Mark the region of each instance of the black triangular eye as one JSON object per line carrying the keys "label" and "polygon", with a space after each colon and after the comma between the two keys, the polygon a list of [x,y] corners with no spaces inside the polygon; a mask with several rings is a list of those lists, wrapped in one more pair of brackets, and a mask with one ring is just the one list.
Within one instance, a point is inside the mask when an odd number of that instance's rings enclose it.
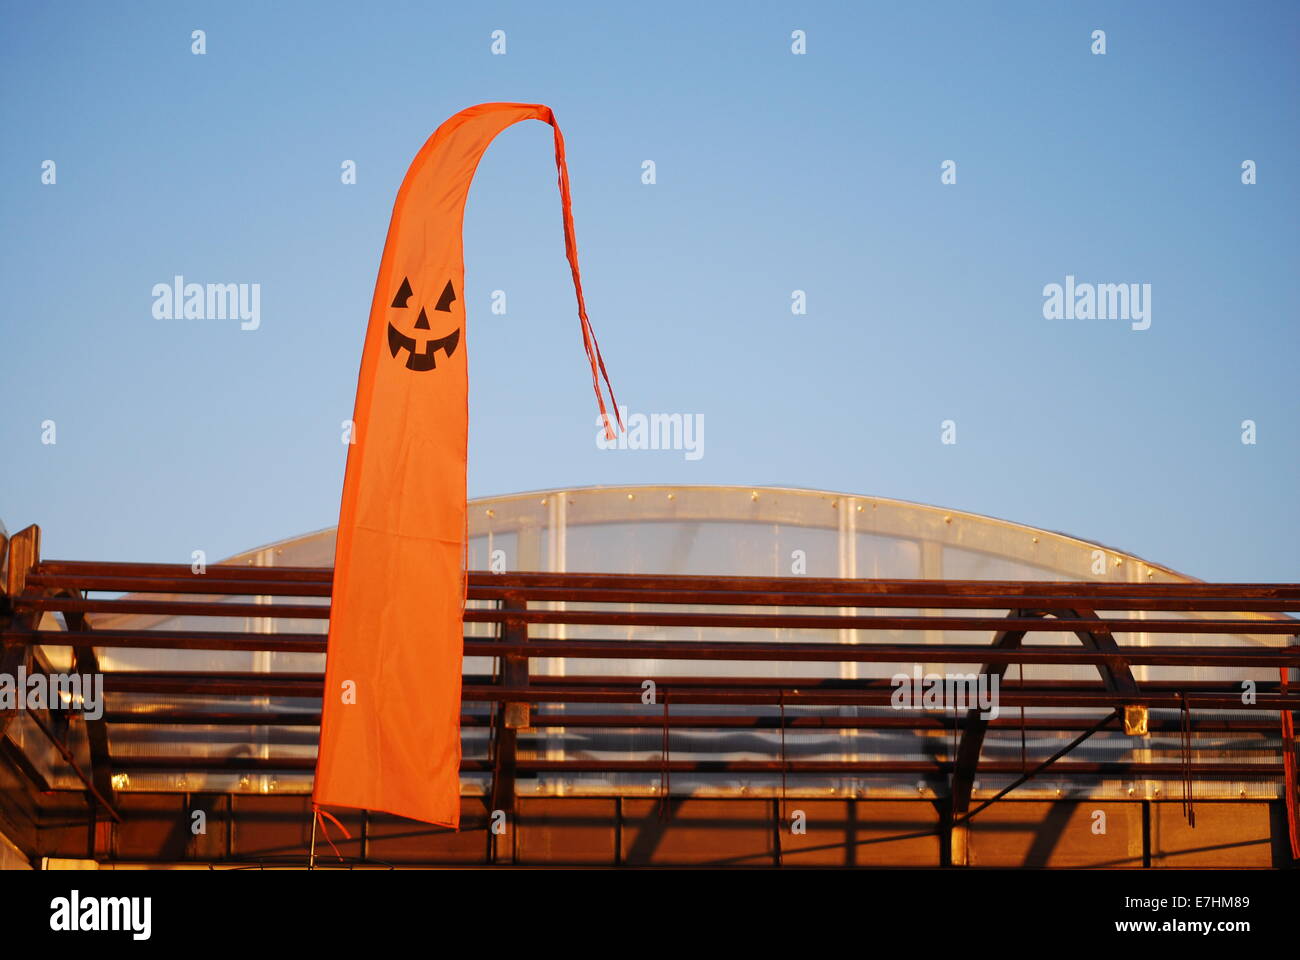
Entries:
{"label": "black triangular eye", "polygon": [[404,278],[402,283],[392,303],[392,308],[406,308],[409,298],[414,294],[407,278]]}
{"label": "black triangular eye", "polygon": [[450,312],[452,303],[457,299],[451,282],[449,280],[435,307],[436,311]]}

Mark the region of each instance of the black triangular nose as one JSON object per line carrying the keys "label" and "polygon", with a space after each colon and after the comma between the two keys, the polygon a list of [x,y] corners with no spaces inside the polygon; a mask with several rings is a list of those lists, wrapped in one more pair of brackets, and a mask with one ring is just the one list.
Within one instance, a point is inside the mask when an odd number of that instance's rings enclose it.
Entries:
{"label": "black triangular nose", "polygon": [[430,330],[430,327],[425,310],[422,308],[414,325],[415,330],[416,329]]}
{"label": "black triangular nose", "polygon": [[412,289],[409,283],[409,279],[404,278],[392,304],[392,308],[405,308],[409,299],[412,295]]}

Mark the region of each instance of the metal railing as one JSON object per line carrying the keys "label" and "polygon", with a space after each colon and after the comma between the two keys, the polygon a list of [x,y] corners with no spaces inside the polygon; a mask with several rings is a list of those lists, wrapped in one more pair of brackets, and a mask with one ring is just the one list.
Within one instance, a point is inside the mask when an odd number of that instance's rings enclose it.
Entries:
{"label": "metal railing", "polygon": [[[469,572],[466,624],[490,624],[494,636],[466,636],[464,656],[492,658],[492,674],[465,676],[463,726],[490,730],[491,756],[465,759],[463,770],[491,773],[493,805],[509,810],[518,776],[558,773],[694,774],[841,775],[914,774],[949,778],[954,827],[973,815],[970,793],[976,774],[1034,776],[1024,761],[980,760],[982,738],[989,727],[1080,734],[1070,748],[1110,722],[1131,735],[1194,732],[1278,735],[1280,712],[1300,709],[1295,681],[1300,584],[1261,584],[872,580],[533,573],[494,574]],[[327,620],[332,570],[213,565],[198,575],[184,565],[39,560],[39,530],[29,528],[11,537],[5,605],[0,617],[4,665],[28,664],[40,646],[71,647],[79,669],[96,670],[96,652],[114,648],[325,653],[323,634],[91,626],[96,615]],[[857,715],[806,715],[794,709],[807,706],[888,707],[894,691],[889,678],[786,677],[762,673],[761,664],[822,663],[893,664],[982,664],[980,675],[1002,677],[1009,666],[1075,665],[1096,669],[1096,680],[1026,680],[1000,688],[1001,708],[1061,709],[1062,714],[987,719],[975,708],[960,716],[875,711]],[[114,756],[112,731],[121,725],[173,724],[310,726],[319,723],[317,711],[228,710],[169,706],[150,710],[112,709],[90,725],[91,771],[83,778],[106,809],[113,810],[112,775],[133,771],[311,771],[315,760],[302,756]],[[322,673],[110,670],[104,673],[106,694],[320,698]],[[786,730],[959,730],[962,742],[947,759],[798,759],[785,755]],[[1293,778],[1294,742],[1284,736],[1281,752],[1268,759],[1081,761],[1049,757],[1054,776],[1121,776],[1193,779]],[[518,737],[523,730],[663,727],[665,755],[649,759],[520,756]],[[670,757],[668,731],[779,731],[782,755],[773,759]],[[643,676],[568,673],[592,660],[755,663],[748,676],[656,675],[659,701],[643,704]],[[1144,666],[1270,671],[1244,698],[1239,679],[1143,680],[1131,668]],[[605,639],[538,636],[535,625],[601,626],[626,635]],[[629,635],[635,628],[694,628],[698,639],[647,639]],[[898,642],[897,631],[943,631],[971,642]],[[570,664],[562,677],[530,672],[533,658],[559,658]],[[826,640],[780,641],[781,631],[825,631]],[[564,711],[573,704],[622,705],[606,713]],[[1151,709],[1180,711],[1177,720],[1150,717]],[[1193,719],[1191,710],[1231,713]],[[218,600],[217,596],[266,600],[258,603]],[[717,639],[742,632],[761,639]],[[855,642],[843,642],[841,631],[855,631]],[[1103,712],[1082,718],[1079,707]],[[1294,810],[1294,780],[1286,798]]]}

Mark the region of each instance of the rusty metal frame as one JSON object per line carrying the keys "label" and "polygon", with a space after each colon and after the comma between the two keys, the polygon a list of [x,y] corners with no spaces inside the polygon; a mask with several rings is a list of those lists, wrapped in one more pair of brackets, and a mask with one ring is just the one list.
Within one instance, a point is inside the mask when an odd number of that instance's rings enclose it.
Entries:
{"label": "rusty metal frame", "polygon": [[[39,605],[19,606],[19,598],[38,600],[53,596],[77,601],[85,599],[83,591],[62,587],[42,586],[31,582],[32,573],[39,567],[41,534],[39,526],[30,525],[9,538],[5,590],[9,615],[0,619],[4,634],[0,652],[0,674],[13,674],[21,667],[31,670],[37,645],[57,638],[60,634],[39,629],[44,612]],[[108,727],[102,716],[94,720],[86,720],[91,762],[91,774],[84,773],[61,736],[33,713],[32,721],[86,788],[92,836],[98,808],[102,808],[114,822],[123,822],[115,804],[110,770]],[[92,646],[73,646],[74,669],[83,674],[96,675],[100,673],[97,656]],[[87,632],[90,628],[84,611],[72,608],[63,614],[68,631]],[[16,711],[0,711],[0,738],[16,713]],[[62,721],[66,729],[66,717],[54,713],[53,719]]]}
{"label": "rusty metal frame", "polygon": [[[493,658],[493,675],[464,677],[465,704],[491,704],[491,712],[467,708],[463,725],[491,729],[490,759],[467,759],[461,769],[491,775],[489,810],[505,810],[510,824],[501,838],[489,833],[488,862],[513,862],[517,778],[553,772],[641,772],[949,775],[952,779],[951,829],[968,822],[975,773],[1024,774],[1017,764],[978,762],[988,724],[975,712],[946,722],[963,730],[960,745],[952,761],[654,760],[520,759],[517,738],[522,729],[573,726],[658,727],[661,716],[576,716],[551,709],[570,703],[626,704],[638,684],[623,676],[530,676],[529,657],[787,662],[983,662],[982,673],[1002,677],[1010,663],[1091,664],[1100,681],[1041,681],[1002,691],[1001,703],[1010,707],[1176,708],[1190,691],[1200,706],[1235,710],[1233,719],[1202,722],[1197,729],[1259,733],[1272,728],[1242,709],[1238,687],[1223,681],[1137,683],[1130,664],[1300,668],[1300,648],[1193,644],[1119,645],[1116,634],[1295,636],[1298,624],[1286,614],[1300,609],[1300,584],[1243,584],[892,580],[654,576],[572,573],[496,573],[468,573],[468,597],[492,604],[467,609],[466,622],[497,627],[494,637],[466,636],[464,655]],[[15,534],[7,582],[14,619],[0,625],[5,657],[24,656],[39,643],[72,647],[78,671],[98,672],[97,650],[110,648],[325,651],[324,636],[165,629],[93,629],[93,614],[239,616],[246,606],[257,617],[325,620],[333,573],[328,569],[213,565],[200,577],[182,565],[40,561],[39,529]],[[672,729],[942,728],[946,721],[934,716],[786,717],[784,707],[813,704],[888,705],[892,691],[887,680],[684,676],[655,678],[673,691]],[[116,724],[167,723],[314,725],[319,714],[244,714],[175,709],[148,716],[112,711],[90,727],[93,789],[113,811],[112,774],[137,770],[310,772],[315,762],[303,757],[223,758],[112,756],[111,730]],[[778,643],[724,640],[557,639],[529,636],[531,624],[602,624],[618,630],[641,625],[739,629],[900,630],[996,633],[992,643]],[[320,674],[125,671],[105,673],[106,691],[179,696],[211,694],[320,697]],[[1180,775],[1182,764],[1145,761],[1101,763],[1073,762],[1055,768],[1063,775]],[[1280,763],[1197,762],[1194,773],[1205,778],[1278,775]],[[1300,709],[1300,692],[1261,682],[1255,712]],[[1076,718],[1034,717],[1034,729],[1090,734],[1093,723]],[[1074,633],[1079,643],[1022,646],[1027,632]],[[1099,617],[1096,610],[1189,613],[1189,618]],[[34,630],[46,612],[62,612],[68,631]],[[692,704],[729,704],[725,715],[690,710]],[[272,603],[216,602],[217,597],[272,597]],[[108,591],[131,593],[121,600],[90,597]],[[780,705],[780,720],[752,709]],[[721,613],[688,609],[699,604],[729,608]],[[563,609],[562,600],[606,609]],[[883,608],[907,615],[845,613]],[[276,603],[281,596],[309,602]]]}

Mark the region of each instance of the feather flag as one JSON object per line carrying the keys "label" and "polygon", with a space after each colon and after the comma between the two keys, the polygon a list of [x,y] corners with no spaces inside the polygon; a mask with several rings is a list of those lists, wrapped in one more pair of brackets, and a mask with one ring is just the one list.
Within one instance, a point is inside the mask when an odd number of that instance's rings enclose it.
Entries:
{"label": "feather flag", "polygon": [[617,419],[618,409],[587,314],[580,280],[563,137],[550,108],[536,104],[490,103],[468,108],[444,122],[416,155],[399,189],[382,257],[363,350],[354,412],[354,444],[349,448],[338,527],[320,741],[314,790],[315,805],[362,808],[452,827],[459,827],[460,716],[465,588],[468,395],[462,221],[468,191],[481,156],[498,132],[531,118],[553,126],[566,251],[575,288],[581,331],[600,411],[611,436],[601,377]]}

